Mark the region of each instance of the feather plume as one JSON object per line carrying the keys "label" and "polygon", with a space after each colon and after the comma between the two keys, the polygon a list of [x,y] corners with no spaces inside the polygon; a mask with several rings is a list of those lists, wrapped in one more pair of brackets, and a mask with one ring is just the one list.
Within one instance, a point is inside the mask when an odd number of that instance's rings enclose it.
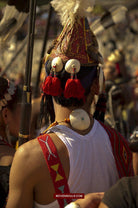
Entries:
{"label": "feather plume", "polygon": [[88,15],[88,11],[86,10],[90,7],[93,7],[94,5],[95,0],[52,0],[51,3],[52,7],[53,7],[60,17],[61,23],[63,26],[68,22],[66,21],[70,20],[70,23],[73,24],[75,20],[76,16],[84,17]]}

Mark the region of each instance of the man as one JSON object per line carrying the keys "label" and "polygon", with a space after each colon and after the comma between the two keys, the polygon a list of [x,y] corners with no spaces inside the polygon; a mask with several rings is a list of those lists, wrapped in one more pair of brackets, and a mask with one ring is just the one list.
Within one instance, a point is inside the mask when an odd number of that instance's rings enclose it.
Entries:
{"label": "man", "polygon": [[95,35],[90,30],[88,22],[84,15],[85,11],[89,5],[88,2],[80,1],[78,6],[78,1],[72,0],[68,5],[68,2],[53,0],[52,5],[61,11],[61,15],[65,14],[63,21],[64,27],[62,32],[53,44],[47,55],[45,64],[47,75],[42,87],[44,94],[42,98],[44,110],[44,115],[47,121],[55,120],[44,133],[36,139],[30,141],[23,145],[17,150],[12,166],[10,177],[10,187],[9,196],[7,204],[7,208],[29,208],[33,207],[37,208],[42,207],[63,207],[68,203],[70,203],[75,194],[77,199],[77,193],[85,194],[91,192],[98,192],[105,191],[115,183],[121,177],[132,174],[131,154],[126,140],[119,134],[113,130],[105,127],[102,123],[98,122],[90,113],[93,100],[95,95],[99,93],[99,77],[100,69],[99,64],[103,60],[98,50],[98,46]]}

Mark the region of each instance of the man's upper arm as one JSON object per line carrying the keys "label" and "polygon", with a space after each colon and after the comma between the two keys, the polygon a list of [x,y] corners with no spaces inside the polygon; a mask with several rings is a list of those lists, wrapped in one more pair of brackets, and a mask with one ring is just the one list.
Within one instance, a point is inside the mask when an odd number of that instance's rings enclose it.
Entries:
{"label": "man's upper arm", "polygon": [[31,208],[33,205],[33,182],[30,171],[29,156],[27,151],[21,146],[17,151],[15,154],[12,165],[10,173],[9,189],[9,193],[8,200],[6,208]]}

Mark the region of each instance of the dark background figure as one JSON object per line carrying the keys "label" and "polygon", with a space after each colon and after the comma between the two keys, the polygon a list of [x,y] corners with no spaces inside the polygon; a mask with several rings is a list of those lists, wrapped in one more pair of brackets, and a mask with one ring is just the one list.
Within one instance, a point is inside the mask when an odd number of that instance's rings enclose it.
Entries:
{"label": "dark background figure", "polygon": [[21,103],[22,95],[22,91],[19,87],[14,85],[14,83],[13,83],[8,80],[4,78],[0,77],[0,180],[1,192],[0,197],[2,198],[0,201],[0,207],[6,200],[6,198],[8,194],[9,186],[9,175],[10,169],[14,155],[15,151],[15,146],[18,136],[20,121]]}
{"label": "dark background figure", "polygon": [[104,70],[105,80],[105,88],[107,100],[107,105],[106,103],[107,109],[105,119],[106,124],[107,124],[117,129],[124,137],[128,139],[130,135],[133,131],[136,125],[135,115],[134,110],[134,105],[133,90],[131,84],[131,76],[128,74],[126,69],[127,67],[125,63],[125,58],[123,52],[118,50],[115,50],[114,52],[110,54],[110,55],[105,62],[103,70]]}

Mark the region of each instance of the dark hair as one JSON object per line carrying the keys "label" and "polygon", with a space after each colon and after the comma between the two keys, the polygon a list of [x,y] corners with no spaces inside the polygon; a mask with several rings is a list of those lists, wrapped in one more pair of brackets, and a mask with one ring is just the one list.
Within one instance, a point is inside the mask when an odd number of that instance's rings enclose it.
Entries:
{"label": "dark hair", "polygon": [[7,79],[6,79],[2,77],[0,77],[0,100],[3,96],[3,95],[6,91],[8,87],[8,83]]}
{"label": "dark hair", "polygon": [[[22,90],[17,84],[16,89],[16,90],[14,94],[13,96],[12,94],[12,99],[8,101],[6,107],[7,107],[11,110],[12,110],[13,112],[16,107],[17,103],[21,103],[22,97]],[[0,100],[4,98],[4,94],[7,92],[8,86],[8,80],[2,77],[0,77]]]}

